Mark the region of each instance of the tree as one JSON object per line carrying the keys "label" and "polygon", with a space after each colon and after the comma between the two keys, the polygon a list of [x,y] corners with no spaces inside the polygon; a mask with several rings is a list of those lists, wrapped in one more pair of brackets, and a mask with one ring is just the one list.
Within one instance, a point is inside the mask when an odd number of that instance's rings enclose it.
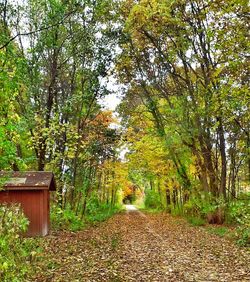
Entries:
{"label": "tree", "polygon": [[[164,141],[164,146],[169,150],[172,161],[186,191],[192,190],[196,191],[192,185],[193,180],[189,173],[186,158],[191,160],[198,176],[200,192],[212,194],[215,202],[222,197],[226,200],[235,195],[235,183],[235,172],[240,180],[243,189],[245,179],[244,174],[239,175],[240,169],[247,171],[248,166],[246,162],[249,158],[248,134],[249,130],[243,125],[249,118],[249,104],[246,99],[248,90],[245,74],[247,67],[247,45],[246,36],[248,24],[246,14],[247,5],[246,1],[188,1],[123,1],[119,9],[122,15],[123,35],[120,40],[120,47],[122,51],[117,62],[117,75],[122,83],[126,84],[128,89],[125,100],[131,106],[131,100],[136,107],[141,104],[145,105],[153,120],[158,134]],[[239,144],[243,142],[238,139],[240,135],[245,140],[243,148]],[[239,145],[236,153],[234,140]],[[235,163],[236,158],[239,168]]]}

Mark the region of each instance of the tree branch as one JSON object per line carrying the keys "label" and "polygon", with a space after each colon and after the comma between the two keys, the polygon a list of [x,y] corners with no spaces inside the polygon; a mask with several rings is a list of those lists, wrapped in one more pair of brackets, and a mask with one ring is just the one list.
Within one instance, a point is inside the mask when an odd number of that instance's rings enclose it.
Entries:
{"label": "tree branch", "polygon": [[71,11],[73,12],[68,13],[62,20],[54,24],[42,27],[36,30],[35,30],[28,32],[18,33],[1,46],[0,45],[0,50],[5,48],[13,41],[17,38],[21,36],[26,36],[40,32],[46,30],[48,30],[59,25],[63,24],[66,19],[72,14],[76,11]]}

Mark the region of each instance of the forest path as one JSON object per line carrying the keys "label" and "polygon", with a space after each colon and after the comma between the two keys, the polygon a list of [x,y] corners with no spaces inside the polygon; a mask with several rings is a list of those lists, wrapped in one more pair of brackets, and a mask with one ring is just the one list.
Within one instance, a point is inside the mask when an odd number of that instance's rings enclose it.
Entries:
{"label": "forest path", "polygon": [[223,238],[210,234],[201,228],[189,226],[185,221],[179,218],[175,218],[167,214],[144,214],[139,211],[131,210],[116,215],[107,221],[96,226],[77,233],[65,232],[54,233],[45,239],[45,257],[36,263],[36,275],[29,281],[94,281],[98,282],[107,281],[113,282],[126,281],[142,281],[149,282],[157,281],[161,282],[168,281],[233,281],[237,282],[244,281],[250,281],[250,256],[248,251],[237,246]]}
{"label": "forest path", "polygon": [[125,207],[128,212],[133,211],[138,211],[136,207],[134,205],[128,204],[126,205],[125,206]]}

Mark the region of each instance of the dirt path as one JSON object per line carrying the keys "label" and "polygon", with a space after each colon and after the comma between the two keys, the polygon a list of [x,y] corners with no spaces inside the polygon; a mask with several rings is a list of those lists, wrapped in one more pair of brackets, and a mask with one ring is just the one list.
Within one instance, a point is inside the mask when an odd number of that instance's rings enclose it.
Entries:
{"label": "dirt path", "polygon": [[250,255],[246,249],[241,249],[225,239],[209,234],[201,228],[191,227],[183,220],[174,218],[165,214],[144,214],[135,210],[131,210],[115,216],[108,221],[90,229],[76,233],[63,232],[46,237],[46,257],[37,262],[37,274],[33,281],[111,281],[115,282],[124,281],[161,281],[233,281],[237,282],[244,281],[250,281]]}

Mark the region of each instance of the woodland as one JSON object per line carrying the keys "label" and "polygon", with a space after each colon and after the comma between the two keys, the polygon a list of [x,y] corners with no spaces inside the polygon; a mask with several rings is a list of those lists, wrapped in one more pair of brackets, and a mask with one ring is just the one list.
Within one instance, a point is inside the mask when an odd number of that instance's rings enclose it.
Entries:
{"label": "woodland", "polygon": [[[17,0],[0,0],[0,171],[54,171],[58,190],[51,197],[51,224],[53,236],[45,240],[23,238],[21,234],[29,223],[17,207],[0,206],[0,281],[249,281],[247,247],[250,243],[250,103],[249,80],[249,2],[245,0]],[[189,268],[183,242],[188,242],[188,227],[193,236],[191,256],[195,257],[194,246],[199,246],[209,269],[215,267],[208,259],[217,249],[221,274],[216,268],[208,278],[205,272],[199,276],[184,274]],[[184,262],[171,266],[162,277],[155,269],[151,274],[146,265],[154,265],[153,259],[148,263],[146,252],[150,253],[150,244],[157,246],[162,257],[156,257],[157,267],[172,262],[163,259],[165,250],[171,255],[171,244],[176,245],[174,257],[181,255]],[[125,258],[120,256],[123,251],[133,261],[139,253],[141,269],[130,273]],[[79,274],[71,267],[66,275],[60,266],[66,250],[70,265],[76,264]],[[125,204],[133,204],[145,213],[137,212],[133,216],[122,211]],[[115,110],[103,104],[107,97],[118,97],[119,103]],[[138,252],[131,253],[119,242],[130,242]],[[78,247],[85,256],[76,260]],[[138,245],[138,240],[144,242],[145,254]],[[229,274],[232,264],[238,267],[234,274]],[[130,235],[125,227],[130,225],[134,233]],[[105,255],[110,252],[111,259],[106,262]],[[182,236],[184,241],[179,243],[178,236]],[[90,245],[80,245],[84,240]],[[52,256],[58,252],[57,260]],[[231,261],[226,257],[232,255]]]}

